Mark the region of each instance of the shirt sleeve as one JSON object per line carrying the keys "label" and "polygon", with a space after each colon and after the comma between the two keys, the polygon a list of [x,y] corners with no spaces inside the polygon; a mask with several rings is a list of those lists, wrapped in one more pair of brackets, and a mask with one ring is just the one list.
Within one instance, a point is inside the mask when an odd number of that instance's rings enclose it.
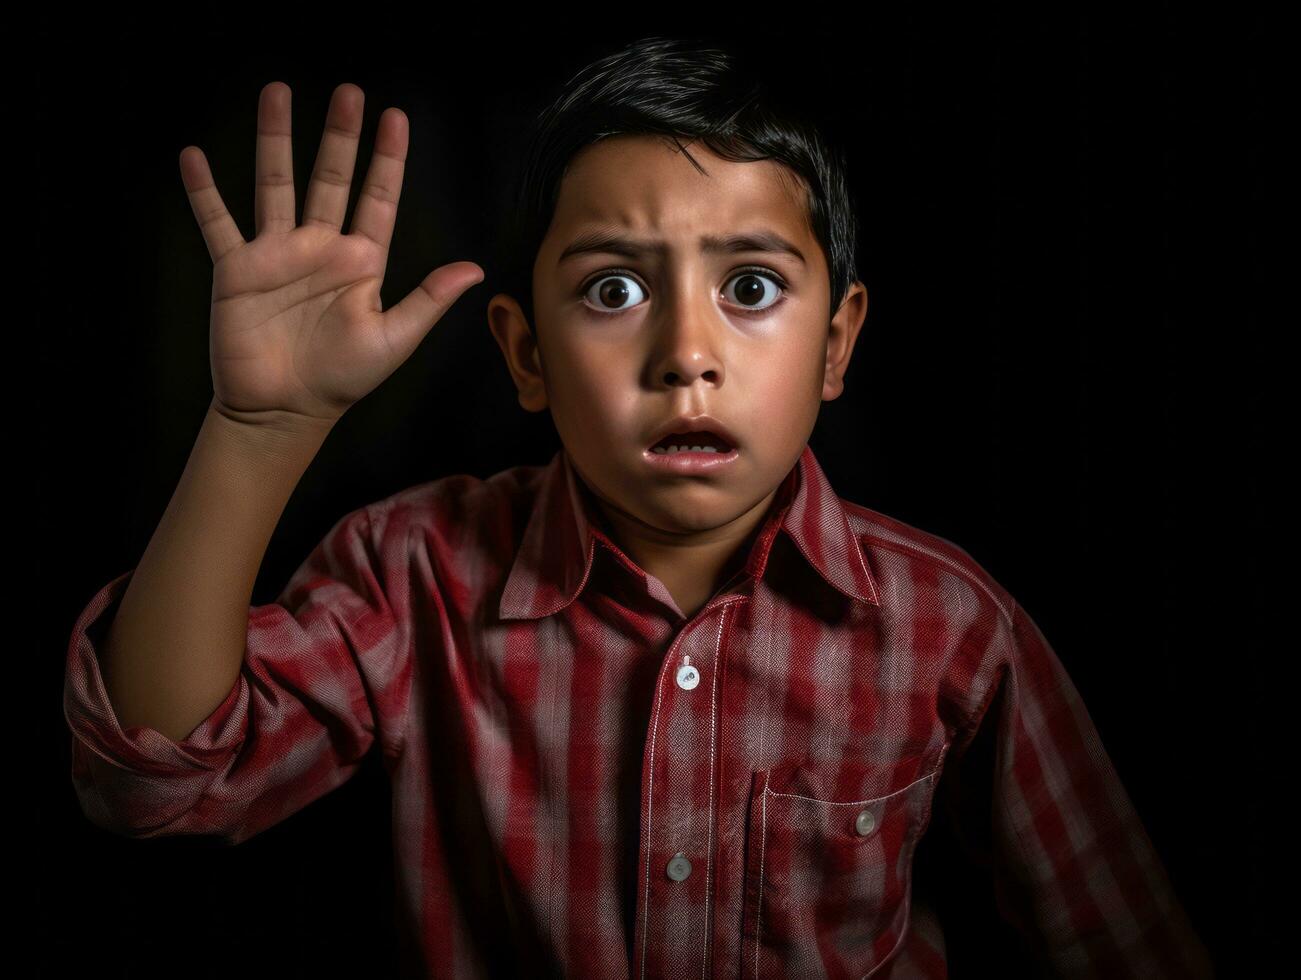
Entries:
{"label": "shirt sleeve", "polygon": [[368,508],[342,517],[296,571],[275,603],[250,607],[244,658],[236,683],[223,702],[180,743],[147,726],[121,727],[107,696],[98,661],[104,639],[134,570],[123,573],[98,592],[76,621],[68,649],[63,702],[72,737],[71,776],[82,811],[95,826],[136,839],[179,834],[211,835],[232,846],[286,818],[350,778],[378,739],[387,754],[399,752],[409,680],[408,632],[387,602],[380,551]]}
{"label": "shirt sleeve", "polygon": [[[964,770],[954,786],[959,839],[966,852],[991,870],[999,916],[1015,927],[1045,976],[1080,978],[1208,978],[1214,975],[1207,951],[1189,921],[1076,688],[1037,625],[1019,605],[1014,605],[1010,628],[999,630],[989,665],[995,676],[982,714],[963,737],[955,740],[953,763]],[[962,761],[978,733],[985,748],[970,755],[985,758],[985,764]]]}

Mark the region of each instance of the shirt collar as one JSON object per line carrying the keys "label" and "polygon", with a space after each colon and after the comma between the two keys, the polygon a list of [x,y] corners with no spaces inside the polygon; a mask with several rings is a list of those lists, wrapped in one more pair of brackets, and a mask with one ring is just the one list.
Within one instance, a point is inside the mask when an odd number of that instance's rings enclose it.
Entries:
{"label": "shirt collar", "polygon": [[[501,598],[499,612],[501,619],[541,618],[562,610],[579,595],[591,572],[596,545],[600,544],[633,573],[645,575],[601,527],[606,523],[562,446],[542,473],[540,487]],[[763,575],[777,531],[785,531],[805,559],[829,584],[848,596],[879,606],[876,586],[857,535],[852,530],[843,503],[831,486],[807,443],[794,467],[784,479],[748,556],[744,572],[759,580]]]}

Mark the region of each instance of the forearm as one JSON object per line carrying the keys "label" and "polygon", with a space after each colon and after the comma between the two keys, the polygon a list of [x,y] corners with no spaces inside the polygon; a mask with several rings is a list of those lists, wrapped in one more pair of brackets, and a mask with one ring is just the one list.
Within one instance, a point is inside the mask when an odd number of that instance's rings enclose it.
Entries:
{"label": "forearm", "polygon": [[180,742],[223,701],[236,682],[246,645],[248,612],[253,586],[271,535],[294,488],[329,432],[329,426],[252,426],[233,421],[210,407],[179,483],[131,579],[107,635],[101,667],[108,695],[122,728],[148,726]]}

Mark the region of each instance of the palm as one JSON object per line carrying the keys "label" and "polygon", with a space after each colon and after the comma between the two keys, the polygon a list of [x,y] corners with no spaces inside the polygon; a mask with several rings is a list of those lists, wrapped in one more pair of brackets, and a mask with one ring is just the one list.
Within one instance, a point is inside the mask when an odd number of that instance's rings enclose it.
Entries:
{"label": "palm", "polygon": [[384,271],[384,254],[370,243],[350,242],[347,237],[312,227],[301,227],[281,236],[262,236],[218,263],[214,270],[211,339],[214,392],[221,403],[243,414],[279,406],[321,418],[338,414],[378,385],[387,375],[391,364],[405,360],[386,342],[378,290]]}
{"label": "palm", "polygon": [[382,311],[380,297],[406,154],[405,116],[393,109],[382,116],[368,175],[348,235],[341,232],[360,129],[361,92],[353,86],[341,86],[335,92],[300,224],[296,226],[290,150],[288,88],[275,82],[263,90],[259,110],[255,238],[246,243],[220,199],[201,154],[182,152],[182,176],[214,264],[210,345],[215,405],[230,416],[252,421],[284,414],[332,421],[376,387],[405,360],[460,293],[483,277],[474,263],[453,263],[438,269],[390,311]]}

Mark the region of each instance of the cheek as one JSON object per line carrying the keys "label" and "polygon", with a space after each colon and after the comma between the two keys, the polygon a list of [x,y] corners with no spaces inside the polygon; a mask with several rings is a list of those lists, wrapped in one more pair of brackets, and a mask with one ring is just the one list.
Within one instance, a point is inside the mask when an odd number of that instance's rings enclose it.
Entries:
{"label": "cheek", "polygon": [[803,412],[797,410],[807,408],[815,412],[820,401],[825,367],[825,347],[814,347],[806,343],[791,343],[771,352],[764,360],[765,367],[759,389],[770,393],[771,397],[764,399],[770,414],[795,414],[802,418]]}
{"label": "cheek", "polygon": [[636,383],[627,366],[618,358],[585,351],[565,351],[552,373],[550,398],[555,416],[563,418],[566,428],[571,434],[585,438],[593,444],[604,444],[623,437],[629,426],[636,424]]}
{"label": "cheek", "polygon": [[765,388],[766,395],[758,407],[758,414],[765,419],[765,424],[769,431],[787,436],[801,438],[816,417],[821,400],[820,395],[821,388],[806,370],[797,374],[789,372],[771,378]]}

